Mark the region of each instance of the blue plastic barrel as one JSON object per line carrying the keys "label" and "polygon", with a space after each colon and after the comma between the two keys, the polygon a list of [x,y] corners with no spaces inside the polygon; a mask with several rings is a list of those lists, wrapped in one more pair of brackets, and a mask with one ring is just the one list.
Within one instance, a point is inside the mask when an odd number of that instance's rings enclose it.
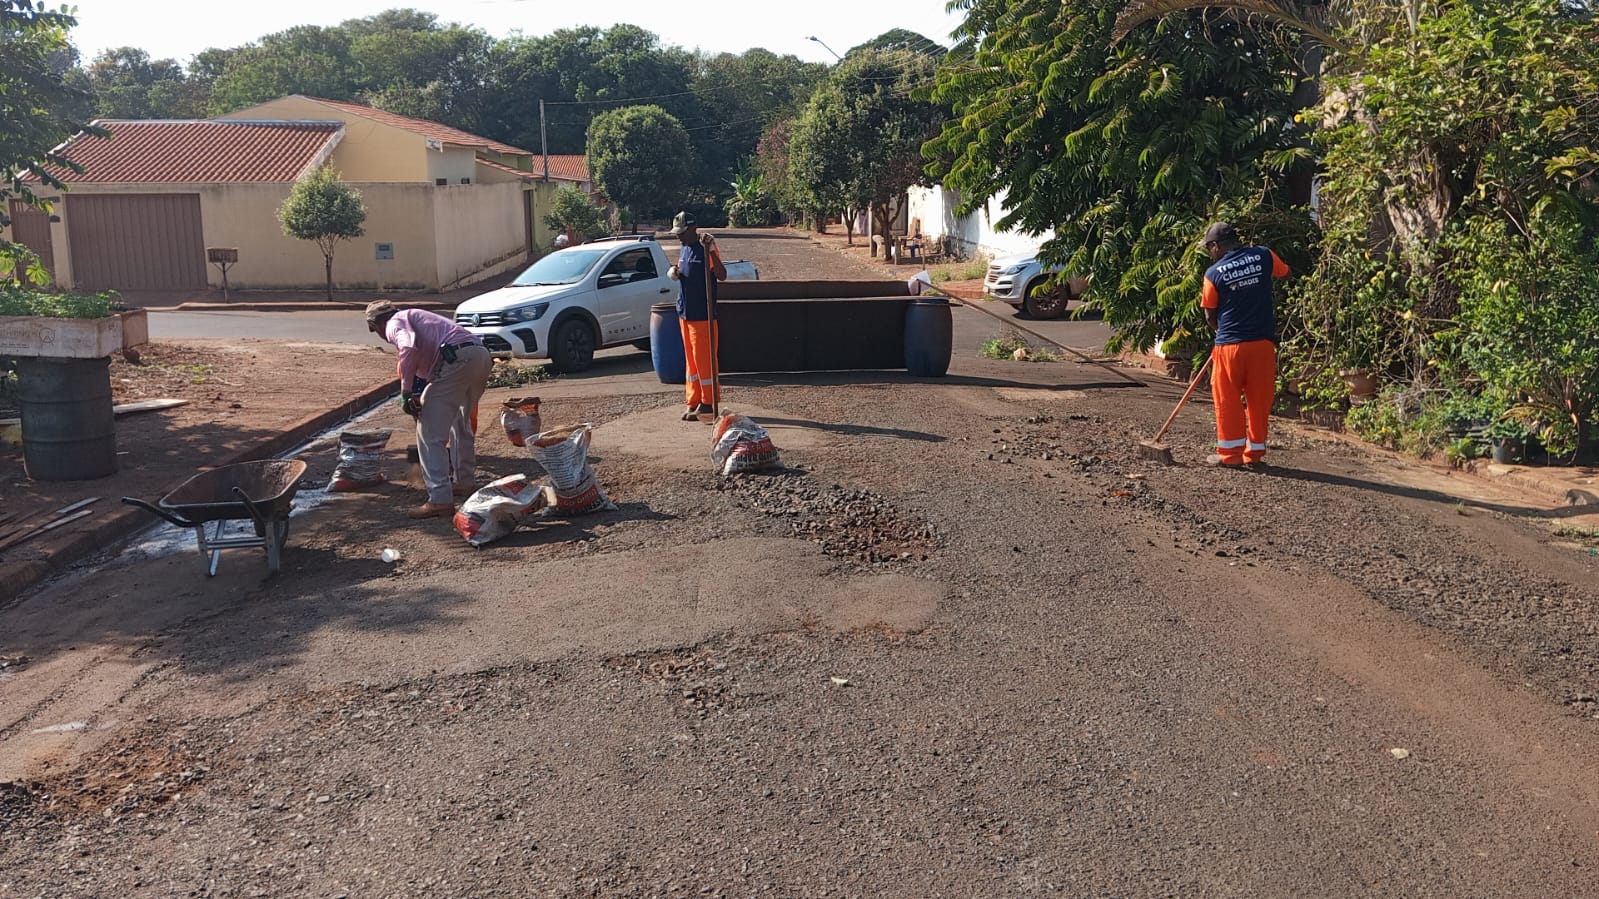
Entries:
{"label": "blue plastic barrel", "polygon": [[951,308],[947,300],[934,298],[921,298],[909,302],[906,312],[904,334],[904,355],[908,372],[917,377],[943,377],[948,369],[952,352],[953,328]]}
{"label": "blue plastic barrel", "polygon": [[686,373],[686,364],[681,332],[675,304],[664,303],[651,306],[650,337],[653,368],[662,384],[684,384]]}

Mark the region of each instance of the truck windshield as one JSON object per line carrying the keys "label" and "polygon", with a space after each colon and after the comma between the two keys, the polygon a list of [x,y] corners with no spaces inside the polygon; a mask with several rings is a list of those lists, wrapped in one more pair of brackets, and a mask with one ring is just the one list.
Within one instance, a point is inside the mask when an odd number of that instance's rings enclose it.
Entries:
{"label": "truck windshield", "polygon": [[606,253],[604,249],[572,249],[553,253],[541,259],[524,271],[512,282],[512,286],[538,286],[572,284],[581,280]]}

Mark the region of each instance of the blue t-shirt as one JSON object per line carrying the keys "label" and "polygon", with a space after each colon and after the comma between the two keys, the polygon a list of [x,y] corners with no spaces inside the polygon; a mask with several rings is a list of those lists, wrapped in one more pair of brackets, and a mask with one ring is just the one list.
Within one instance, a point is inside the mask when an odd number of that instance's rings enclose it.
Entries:
{"label": "blue t-shirt", "polygon": [[[680,284],[676,307],[680,318],[689,321],[704,321],[709,319],[706,292],[707,267],[705,263],[707,252],[703,244],[697,242],[682,246],[678,262]],[[716,295],[717,288],[714,276],[710,280],[712,296]]]}
{"label": "blue t-shirt", "polygon": [[1223,345],[1262,340],[1275,340],[1275,319],[1271,280],[1289,275],[1289,268],[1268,247],[1238,247],[1211,265],[1205,272],[1201,306],[1219,311],[1215,345]]}

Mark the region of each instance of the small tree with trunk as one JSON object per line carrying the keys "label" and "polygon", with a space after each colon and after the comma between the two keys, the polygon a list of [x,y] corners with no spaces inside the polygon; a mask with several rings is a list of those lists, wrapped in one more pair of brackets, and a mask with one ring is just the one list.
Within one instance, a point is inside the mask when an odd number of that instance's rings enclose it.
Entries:
{"label": "small tree with trunk", "polygon": [[367,213],[359,191],[340,180],[337,171],[324,165],[296,183],[289,196],[279,208],[278,217],[284,234],[298,239],[314,241],[325,259],[326,299],[332,300],[333,278],[332,269],[335,250],[339,241],[359,237],[364,234],[363,224]]}

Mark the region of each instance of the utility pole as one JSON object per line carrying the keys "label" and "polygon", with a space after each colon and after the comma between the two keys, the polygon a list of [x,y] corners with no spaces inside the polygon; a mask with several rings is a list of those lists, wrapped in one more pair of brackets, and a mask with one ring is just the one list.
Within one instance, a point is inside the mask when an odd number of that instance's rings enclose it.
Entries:
{"label": "utility pole", "polygon": [[539,102],[540,129],[541,141],[541,150],[543,158],[543,180],[547,183],[549,179],[549,157],[547,145],[547,133],[545,115],[545,101],[541,98]]}

